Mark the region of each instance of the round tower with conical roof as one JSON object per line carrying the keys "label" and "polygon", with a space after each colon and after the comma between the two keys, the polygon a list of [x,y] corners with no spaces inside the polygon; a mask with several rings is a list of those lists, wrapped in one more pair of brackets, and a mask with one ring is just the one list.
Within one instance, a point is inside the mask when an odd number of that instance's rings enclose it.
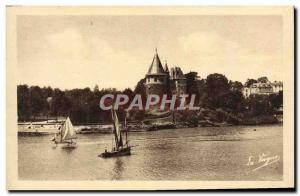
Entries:
{"label": "round tower with conical roof", "polygon": [[147,95],[151,94],[155,94],[160,96],[166,93],[167,93],[167,85],[169,74],[169,73],[165,71],[161,63],[161,62],[156,49],[156,52],[154,56],[151,64],[146,75],[146,80],[145,84],[146,90]]}

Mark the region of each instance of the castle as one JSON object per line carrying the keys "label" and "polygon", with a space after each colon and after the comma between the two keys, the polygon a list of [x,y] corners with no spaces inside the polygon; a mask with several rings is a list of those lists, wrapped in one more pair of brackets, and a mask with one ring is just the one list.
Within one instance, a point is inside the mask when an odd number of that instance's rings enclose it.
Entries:
{"label": "castle", "polygon": [[156,52],[154,56],[151,64],[145,77],[145,83],[146,93],[147,95],[151,94],[155,94],[161,96],[164,94],[174,94],[178,96],[181,94],[185,94],[186,92],[186,78],[180,68],[181,67],[177,67],[171,68],[170,72],[166,61],[164,68],[163,67],[161,63],[161,62],[156,49]]}

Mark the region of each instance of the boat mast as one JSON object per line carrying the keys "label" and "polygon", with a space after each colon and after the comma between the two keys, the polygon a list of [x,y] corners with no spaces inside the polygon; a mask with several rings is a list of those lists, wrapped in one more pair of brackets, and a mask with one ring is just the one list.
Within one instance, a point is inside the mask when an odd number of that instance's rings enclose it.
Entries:
{"label": "boat mast", "polygon": [[174,109],[172,112],[172,120],[174,124],[176,124],[175,119]]}
{"label": "boat mast", "polygon": [[111,110],[113,125],[113,131],[115,139],[115,144],[117,151],[118,149],[118,142],[119,144],[118,137],[116,131],[115,118],[115,114],[112,108]]}
{"label": "boat mast", "polygon": [[124,123],[125,132],[126,136],[125,134],[126,138],[126,143],[128,146],[128,133],[127,124],[127,120],[126,116],[127,118],[127,113],[125,110],[125,114]]}

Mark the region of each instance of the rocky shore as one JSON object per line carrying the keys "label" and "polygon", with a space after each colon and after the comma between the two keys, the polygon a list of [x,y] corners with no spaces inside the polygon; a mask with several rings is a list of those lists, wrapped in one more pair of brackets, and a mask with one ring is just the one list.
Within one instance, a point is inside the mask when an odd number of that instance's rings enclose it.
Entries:
{"label": "rocky shore", "polygon": [[[243,113],[234,114],[220,109],[215,110],[207,109],[202,109],[199,111],[183,111],[170,113],[168,114],[164,112],[162,115],[148,115],[144,120],[140,121],[129,121],[127,126],[129,131],[139,132],[140,131],[154,131],[164,129],[168,129],[200,127],[220,127],[240,125],[252,125],[275,124],[282,123],[282,114],[276,114],[262,115],[252,116],[245,112]],[[76,132],[80,134],[99,133],[111,133],[111,127],[106,125],[104,129],[103,126],[96,126],[91,127],[87,126]],[[122,124],[122,129],[124,129]]]}

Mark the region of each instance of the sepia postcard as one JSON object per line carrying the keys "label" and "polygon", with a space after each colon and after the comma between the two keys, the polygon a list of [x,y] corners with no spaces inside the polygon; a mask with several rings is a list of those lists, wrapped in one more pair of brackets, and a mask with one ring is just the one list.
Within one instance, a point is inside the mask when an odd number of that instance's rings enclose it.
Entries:
{"label": "sepia postcard", "polygon": [[7,184],[7,190],[174,190],[229,189],[294,188],[294,11],[293,6],[235,7],[152,6],[146,7],[50,7],[8,6],[6,10],[7,20],[6,110]]}

